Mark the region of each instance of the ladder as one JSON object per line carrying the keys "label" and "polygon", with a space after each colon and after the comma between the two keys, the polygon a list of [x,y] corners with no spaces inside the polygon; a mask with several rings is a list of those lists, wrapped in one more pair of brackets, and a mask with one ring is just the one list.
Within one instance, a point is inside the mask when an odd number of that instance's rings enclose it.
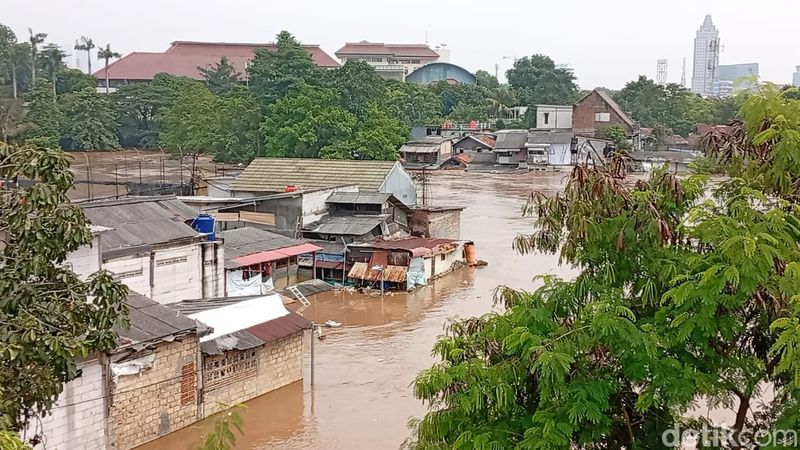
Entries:
{"label": "ladder", "polygon": [[304,310],[310,306],[310,302],[299,290],[296,285],[294,285],[287,288],[288,291],[301,303],[301,307],[295,312],[301,315]]}

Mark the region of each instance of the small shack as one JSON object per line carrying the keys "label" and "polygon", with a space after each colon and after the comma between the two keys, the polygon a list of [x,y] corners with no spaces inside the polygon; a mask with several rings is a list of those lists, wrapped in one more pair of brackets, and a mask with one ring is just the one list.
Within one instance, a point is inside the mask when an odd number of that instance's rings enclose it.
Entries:
{"label": "small shack", "polygon": [[417,168],[429,165],[435,165],[452,156],[452,139],[448,137],[438,136],[427,136],[422,138],[409,141],[399,149],[400,156],[403,161],[405,166],[411,168]]}

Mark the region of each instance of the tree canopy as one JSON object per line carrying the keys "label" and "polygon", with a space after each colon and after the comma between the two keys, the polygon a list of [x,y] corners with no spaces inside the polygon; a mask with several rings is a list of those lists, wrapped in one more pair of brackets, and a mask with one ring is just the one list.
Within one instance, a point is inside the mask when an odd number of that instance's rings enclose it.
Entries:
{"label": "tree canopy", "polygon": [[796,430],[800,419],[796,394],[800,377],[800,248],[800,161],[795,157],[800,129],[800,101],[787,99],[770,86],[747,98],[741,109],[742,123],[708,138],[708,154],[730,177],[712,184],[700,165],[686,178],[679,178],[665,167],[638,181],[626,179],[623,155],[615,155],[608,166],[578,166],[570,173],[563,195],[534,194],[523,212],[536,218],[534,232],[514,239],[517,251],[558,253],[562,262],[580,269],[578,276],[568,281],[549,276],[540,278],[543,286],[530,293],[500,287],[497,296],[505,311],[453,321],[433,348],[440,361],[420,374],[415,383],[415,395],[429,403],[431,410],[416,426],[416,434],[409,446],[420,449],[457,448],[595,449],[606,448],[651,449],[666,448],[661,433],[676,426],[695,427],[702,425],[684,414],[697,402],[731,410],[730,429],[741,444],[757,430]]}
{"label": "tree canopy", "polygon": [[576,78],[570,69],[557,66],[553,60],[545,55],[536,54],[529,57],[524,57],[515,61],[513,67],[506,72],[506,76],[510,85],[521,104],[529,107],[538,104],[570,105],[578,99],[579,89],[575,82]]}

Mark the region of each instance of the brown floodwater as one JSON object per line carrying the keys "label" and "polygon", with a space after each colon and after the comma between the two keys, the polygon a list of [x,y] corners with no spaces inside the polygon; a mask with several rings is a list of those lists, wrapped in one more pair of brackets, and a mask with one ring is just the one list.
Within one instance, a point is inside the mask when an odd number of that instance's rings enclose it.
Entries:
{"label": "brown floodwater", "polygon": [[[303,380],[247,402],[247,409],[242,411],[245,435],[239,438],[236,449],[397,449],[410,434],[407,424],[410,418],[423,416],[427,407],[413,396],[412,382],[419,371],[428,367],[435,361],[430,349],[450,318],[482,315],[493,310],[492,292],[499,284],[529,290],[534,288],[534,276],[547,273],[569,277],[573,271],[558,266],[557,255],[519,255],[510,248],[514,235],[531,231],[531,219],[522,218],[520,209],[531,190],[559,191],[565,174],[500,174],[441,172],[429,178],[432,205],[465,205],[461,223],[461,238],[475,241],[478,258],[489,262],[487,267],[459,269],[411,293],[388,294],[383,298],[343,292],[331,292],[311,297],[312,305],[303,313],[306,318],[319,322],[331,319],[342,323],[342,328],[324,329],[325,339],[315,342],[315,386],[310,386],[310,355],[306,352]],[[139,449],[187,449],[199,444],[201,428],[210,426],[208,419],[194,428],[179,430]]]}

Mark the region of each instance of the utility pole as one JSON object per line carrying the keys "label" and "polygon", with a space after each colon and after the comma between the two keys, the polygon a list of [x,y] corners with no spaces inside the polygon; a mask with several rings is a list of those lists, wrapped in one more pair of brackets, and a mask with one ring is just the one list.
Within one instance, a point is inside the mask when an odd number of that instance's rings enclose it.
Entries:
{"label": "utility pole", "polygon": [[316,330],[316,324],[312,321],[310,325],[311,332],[310,355],[310,385],[314,387],[315,381],[315,351],[314,347],[315,343],[314,342],[316,338],[315,334]]}

